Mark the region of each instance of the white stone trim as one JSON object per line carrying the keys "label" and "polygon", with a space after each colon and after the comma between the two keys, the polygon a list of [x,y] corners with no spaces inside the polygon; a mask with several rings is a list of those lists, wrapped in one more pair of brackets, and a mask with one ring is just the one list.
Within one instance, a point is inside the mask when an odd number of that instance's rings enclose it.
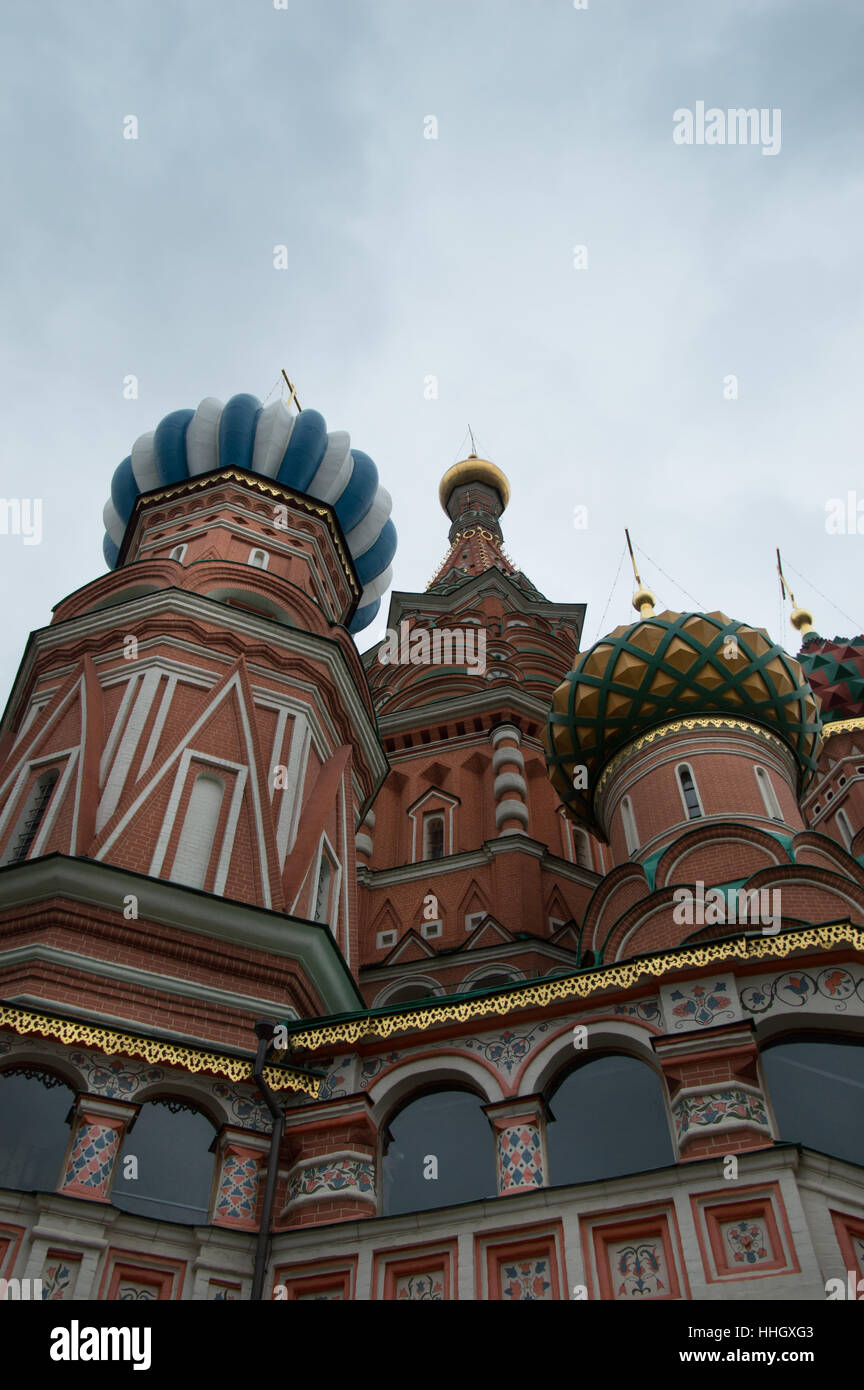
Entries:
{"label": "white stone trim", "polygon": [[499,742],[506,738],[513,740],[518,747],[522,742],[522,735],[521,730],[514,725],[500,725],[494,729],[491,735],[491,742],[496,749]]}
{"label": "white stone trim", "polygon": [[165,688],[148,743],[141,761],[136,781],[139,781],[152,764],[176,688],[178,680],[177,674],[172,673],[167,675]]}
{"label": "white stone trim", "polygon": [[[39,856],[51,831],[65,796],[73,771],[79,763],[79,747],[74,747],[59,753],[42,757],[37,761],[46,763],[56,762],[59,757],[66,757],[66,763],[52,792],[47,809],[27,858],[34,858]],[[78,806],[76,801],[71,832],[69,854],[75,854],[74,841],[76,832]]]}
{"label": "white stone trim", "polygon": [[507,800],[497,804],[495,814],[496,826],[499,830],[506,819],[518,819],[523,826],[527,827],[529,822],[529,814],[528,809],[522,801]]}
{"label": "white stone trim", "polygon": [[503,773],[495,778],[493,789],[496,800],[500,799],[508,792],[516,792],[527,798],[527,785],[523,777],[517,773]]}
{"label": "white stone trim", "polygon": [[[340,889],[343,897],[342,917],[343,931],[342,949],[347,964],[350,969],[351,959],[351,942],[349,908],[349,837],[347,794],[344,775],[340,780],[341,818],[341,837],[344,860],[337,856],[338,880],[333,900],[338,903],[338,894]],[[335,937],[338,924],[338,912],[337,921],[333,928]]]}
{"label": "white stone trim", "polygon": [[280,870],[284,869],[286,858],[296,841],[311,742],[311,731],[305,712],[298,710],[294,717],[288,761],[286,765],[286,786],[282,791],[276,830],[277,851]]}
{"label": "white stone trim", "polygon": [[410,1055],[373,1081],[367,1092],[372,1103],[372,1118],[379,1127],[395,1109],[411,1097],[412,1093],[419,1093],[435,1082],[452,1082],[459,1086],[468,1083],[471,1090],[479,1094],[487,1105],[506,1099],[500,1080],[496,1073],[476,1059],[450,1052],[433,1056]]}
{"label": "white stone trim", "polygon": [[[371,1006],[374,1009],[384,1008],[390,1002],[390,998],[409,986],[422,986],[426,988],[429,996],[440,997],[444,992],[442,987],[437,980],[430,976],[416,974],[409,976],[403,975],[390,980],[375,998]],[[421,996],[418,996],[417,1005],[421,1007]],[[411,964],[423,964],[426,962],[411,962]],[[431,952],[430,959],[434,959],[434,952]],[[410,1001],[402,1001],[406,1006]]]}
{"label": "white stone trim", "polygon": [[270,766],[268,770],[269,799],[272,805],[276,793],[274,767],[282,765],[282,757],[286,727],[289,713],[287,706],[283,705],[275,706],[270,702],[256,701],[256,706],[266,708],[275,709],[276,715],[276,722],[270,756]]}
{"label": "white stone trim", "polygon": [[419,859],[417,850],[418,827],[422,827],[423,815],[421,811],[427,801],[431,798],[436,798],[444,803],[440,813],[445,816],[446,830],[443,859],[449,858],[454,851],[454,814],[458,802],[453,796],[438,788],[432,787],[415,802],[407,813],[412,824],[412,864],[432,864],[441,862],[440,860],[426,859],[422,857],[422,845]]}
{"label": "white stone trim", "polygon": [[[267,642],[289,656],[298,655],[321,663],[334,683],[373,774],[383,778],[387,767],[375,721],[362,701],[347,656],[338,641],[255,616],[246,610],[228,607],[187,591],[172,589],[152,592],[128,603],[127,625],[149,617],[161,618],[165,614],[211,624],[218,612],[218,624],[227,632]],[[117,606],[104,610],[97,610],[35,632],[29,651],[17,675],[10,699],[10,709],[17,693],[29,678],[37,657],[87,636],[115,635],[120,622]],[[273,666],[264,667],[252,661],[247,662],[249,673],[265,680],[288,679],[309,695],[313,707],[334,748],[342,741],[316,686],[282,674]],[[201,657],[203,647],[179,638],[171,639],[178,652],[188,652],[193,662]],[[97,666],[122,661],[119,648],[93,659]],[[43,678],[66,677],[77,668],[65,664],[44,674]],[[165,640],[157,637],[139,645],[139,663],[142,653],[161,644]],[[202,667],[205,685],[217,685],[220,677]],[[208,651],[208,656],[219,658],[229,670],[235,661],[219,652]],[[116,668],[111,674],[122,680],[125,674]],[[175,661],[174,665],[183,676],[189,673]],[[265,695],[278,698],[278,692],[267,689]],[[163,659],[159,669],[168,669],[170,663]]]}
{"label": "white stone trim", "polygon": [[506,747],[504,748],[497,748],[493,754],[492,763],[493,773],[497,774],[501,767],[510,764],[514,765],[524,772],[525,762],[522,752],[517,748]]}
{"label": "white stone trim", "polygon": [[314,921],[315,901],[322,859],[326,853],[333,869],[333,877],[330,887],[328,910],[334,909],[331,919],[326,923],[338,943],[338,926],[340,915],[340,904],[339,899],[343,873],[342,862],[325,830],[320,837],[317,854],[313,860],[314,868],[311,878],[311,891],[309,905],[308,920]]}
{"label": "white stone trim", "polygon": [[49,692],[41,691],[38,699],[32,700],[23,719],[13,743],[10,752],[15,750],[22,738],[24,738],[37,716],[51,701],[57,695],[57,687]]}
{"label": "white stone trim", "polygon": [[[84,955],[80,952],[34,943],[0,951],[0,965],[11,966],[38,960],[96,976],[132,983],[148,990],[204,1000],[229,1007],[264,1012],[277,1011],[279,1018],[299,1018],[296,1009],[285,1003],[284,995],[274,999],[247,995],[238,991],[222,989],[186,978],[138,968]],[[25,1002],[25,996],[13,996],[10,1002]]]}
{"label": "white stone trim", "polygon": [[219,896],[223,896],[233,852],[237,825],[247,779],[252,790],[261,870],[261,883],[265,904],[268,908],[272,905],[270,893],[268,865],[262,830],[260,811],[255,794],[256,787],[254,775],[250,780],[248,770],[244,765],[238,769],[214,880],[213,892]]}
{"label": "white stone trim", "polygon": [[159,669],[149,668],[144,674],[109,774],[96,814],[95,828],[98,835],[111,818],[118,804],[124,784],[162,677]]}
{"label": "white stone trim", "polygon": [[109,735],[104,747],[100,761],[99,780],[100,788],[104,786],[106,777],[113,758],[117,742],[126,719],[129,705],[140,679],[142,672],[136,670],[129,675],[123,673],[127,683]]}
{"label": "white stone trim", "polygon": [[[246,769],[243,765],[202,753],[191,747],[183,749],[166,811],[148,871],[151,877],[161,877],[165,857],[193,757],[200,763],[236,773],[238,781],[241,773],[246,774]],[[236,800],[236,785],[232,799],[232,811]],[[227,826],[222,844],[228,837]]]}
{"label": "white stone trim", "polygon": [[[160,769],[127,808],[125,813],[96,855],[97,860],[104,859],[145,801],[174,766],[179,763],[183,753],[192,748],[192,741],[214,712],[233,690],[237,689],[239,697],[239,683],[236,675],[224,685],[222,690],[206,707],[192,726],[187,731],[186,736],[165,759]],[[202,759],[207,762],[209,755],[201,754]],[[152,863],[156,863],[159,844]],[[151,867],[150,873],[159,872]],[[234,764],[224,764],[228,766],[239,766]]]}
{"label": "white stone trim", "polygon": [[[47,809],[27,858],[38,857],[38,850],[44,842],[47,831],[53,824],[72,771],[77,761],[79,749],[77,745],[65,749],[43,754],[36,758],[24,762],[0,816],[0,835],[5,833],[8,821],[14,824],[16,815],[20,816],[25,807],[19,805],[23,786],[29,779],[31,772],[39,768],[57,765],[62,758],[66,763],[53,788]],[[11,846],[7,845],[6,854]]]}
{"label": "white stone trim", "polygon": [[[582,1015],[574,1014],[567,1023],[557,1019],[562,1025],[560,1031],[538,1048],[525,1069],[520,1084],[520,1094],[529,1095],[545,1091],[555,1080],[559,1072],[563,1074],[574,1060],[588,1061],[612,1053],[623,1053],[647,1064],[660,1079],[664,1095],[667,1089],[651,1041],[658,1032],[636,1022],[605,1019],[592,1022]],[[573,1026],[586,1026],[588,1047],[583,1051],[576,1053],[573,1043]],[[670,1120],[670,1133],[674,1141],[675,1132]],[[614,999],[608,1003],[611,1010]]]}

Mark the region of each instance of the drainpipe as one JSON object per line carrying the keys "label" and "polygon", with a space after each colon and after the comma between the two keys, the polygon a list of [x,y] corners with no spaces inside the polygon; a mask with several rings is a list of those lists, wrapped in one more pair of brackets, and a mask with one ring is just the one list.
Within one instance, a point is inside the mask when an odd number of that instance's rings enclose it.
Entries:
{"label": "drainpipe", "polygon": [[284,1129],[284,1113],[263,1077],[263,1071],[268,1050],[276,1031],[276,1025],[270,1021],[263,1020],[256,1023],[255,1030],[258,1040],[257,1053],[253,1071],[254,1080],[270,1112],[273,1121],[264,1200],[259,1229],[257,1234],[255,1260],[250,1301],[262,1301],[265,1274],[271,1234],[272,1216],[278,1172],[279,1156]]}

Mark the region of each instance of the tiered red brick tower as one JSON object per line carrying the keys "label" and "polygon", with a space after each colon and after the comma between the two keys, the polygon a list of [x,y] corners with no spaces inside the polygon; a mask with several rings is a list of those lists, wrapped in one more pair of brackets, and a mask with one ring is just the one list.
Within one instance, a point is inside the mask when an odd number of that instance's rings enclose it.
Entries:
{"label": "tiered red brick tower", "polygon": [[[541,735],[551,694],[577,653],[585,606],[549,603],[503,553],[499,519],[510,497],[507,481],[494,464],[472,457],[448,471],[441,483],[440,500],[452,521],[449,552],[424,595],[393,593],[388,621],[393,638],[365,654],[364,661],[391,771],[375,805],[374,848],[362,845],[364,992],[370,1003],[403,1000],[424,993],[465,988],[491,977],[498,980],[540,973],[571,958],[572,922],[581,919],[604,859],[600,844],[566,824],[546,778]],[[431,980],[422,963],[447,952],[447,971]],[[514,943],[514,928],[525,944]]]}
{"label": "tiered red brick tower", "polygon": [[[316,929],[288,926],[290,918],[329,922],[345,963],[358,965],[358,921],[353,842],[355,826],[387,770],[356,649],[342,625],[356,603],[358,586],[332,514],[277,484],[230,469],[154,491],[137,505],[120,567],[59,603],[50,626],[34,635],[11,696],[4,724],[0,856],[6,864],[43,859],[42,879],[64,895],[62,919],[49,924],[43,910],[15,914],[16,963],[3,969],[5,988],[37,999],[49,992],[53,1001],[181,1033],[188,1025],[213,1042],[248,1045],[248,1030],[263,1005],[301,1015],[320,1010],[332,989],[343,1007],[357,998],[342,965],[330,979]],[[161,987],[153,955],[186,962],[188,989]],[[169,881],[208,895],[184,894],[191,920],[180,923],[164,892]],[[148,989],[135,989],[100,965],[118,963],[146,974]],[[250,929],[233,931],[221,900],[248,906]],[[35,946],[46,934],[59,954],[49,966]],[[255,551],[267,554],[267,569],[246,562]]]}
{"label": "tiered red brick tower", "polygon": [[[824,1298],[827,1279],[864,1273],[864,1141],[856,1099],[864,1079],[864,872],[855,851],[864,827],[856,796],[861,717],[835,700],[832,733],[807,678],[813,640],[795,662],[765,633],[718,614],[655,612],[650,594],[637,594],[638,617],[581,653],[582,604],[549,602],[504,553],[501,524],[510,489],[498,467],[473,455],[444,475],[440,498],[451,523],[447,556],[425,593],[393,593],[385,639],[360,659],[349,632],[373,617],[395,543],[374,465],[309,418],[302,426],[236,397],[221,417],[210,403],[162,422],[151,451],[140,442],[115,477],[106,552],[114,570],[65,599],[29,644],[3,720],[0,741],[0,1278],[38,1279],[50,1299],[495,1300]],[[829,797],[850,823],[818,824]]]}

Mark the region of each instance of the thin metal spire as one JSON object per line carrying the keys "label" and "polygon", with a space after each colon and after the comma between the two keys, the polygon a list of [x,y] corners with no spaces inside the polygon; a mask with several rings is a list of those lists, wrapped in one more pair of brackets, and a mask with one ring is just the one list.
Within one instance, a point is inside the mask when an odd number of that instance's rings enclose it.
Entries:
{"label": "thin metal spire", "polygon": [[288,386],[290,394],[287,403],[287,407],[290,411],[292,404],[296,404],[298,413],[302,413],[302,408],[300,405],[296,388],[289,378],[284,368],[281,369],[283,378]]}

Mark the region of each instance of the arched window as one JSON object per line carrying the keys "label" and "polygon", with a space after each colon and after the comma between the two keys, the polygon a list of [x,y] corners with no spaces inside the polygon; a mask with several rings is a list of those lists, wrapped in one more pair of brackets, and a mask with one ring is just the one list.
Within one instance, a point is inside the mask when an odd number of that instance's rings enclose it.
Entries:
{"label": "arched window", "polygon": [[588,870],[593,870],[593,863],[589,839],[586,831],[578,827],[572,827],[572,835],[574,850],[574,860],[577,865]]}
{"label": "arched window", "polygon": [[385,1132],[382,1166],[383,1215],[394,1215],[493,1197],[496,1193],[495,1156],[492,1130],[482,1108],[483,1102],[474,1094],[463,1090],[449,1089],[425,1094],[405,1105],[390,1121]]}
{"label": "arched window", "polygon": [[29,855],[48,807],[54,787],[59,777],[59,770],[54,767],[42,773],[33,784],[28,793],[23,810],[8,843],[3,859],[3,863],[16,863],[24,861]]}
{"label": "arched window", "polygon": [[550,1181],[554,1185],[579,1183],[672,1165],[675,1159],[661,1080],[648,1064],[626,1055],[607,1055],[580,1065],[570,1073],[550,1098],[553,1120],[547,1127]]}
{"label": "arched window", "polygon": [[177,545],[170,551],[169,558],[175,561],[182,563],[185,557],[187,546],[185,543]]}
{"label": "arched window", "polygon": [[845,811],[841,809],[836,813],[836,821],[847,851],[851,851],[854,834],[851,824]]}
{"label": "arched window", "polygon": [[785,1040],[763,1048],[761,1059],[768,1090],[781,1138],[860,1165],[864,1164],[864,1043],[857,1041],[834,1041],[812,1036]]}
{"label": "arched window", "polygon": [[754,771],[767,815],[772,819],[782,821],[783,815],[770,777],[765,769],[760,766],[755,766]]}
{"label": "arched window", "polygon": [[248,561],[250,566],[260,568],[266,570],[269,564],[269,555],[265,550],[258,548],[253,548],[250,553]]}
{"label": "arched window", "polygon": [[438,859],[444,857],[444,838],[445,830],[443,813],[439,812],[425,814],[423,821],[423,859]]}
{"label": "arched window", "polygon": [[171,876],[172,881],[196,888],[203,888],[205,882],[224,793],[224,782],[212,773],[199,773],[194,782],[174,860]]}
{"label": "arched window", "polygon": [[689,819],[694,819],[702,817],[704,813],[692,769],[686,764],[680,764],[676,770],[682,799]]}
{"label": "arched window", "polygon": [[[214,1138],[214,1127],[206,1117],[183,1101],[168,1099],[145,1102],[131,1128],[127,1131],[112,1190],[111,1201],[114,1206],[136,1215],[186,1224],[203,1224],[207,1222],[214,1162],[210,1147]],[[134,1165],[125,1160],[135,1158]]]}
{"label": "arched window", "polygon": [[330,898],[333,873],[332,864],[325,850],[321,855],[319,864],[314,907],[314,921],[321,923],[330,922]]}
{"label": "arched window", "polygon": [[426,999],[432,997],[435,987],[423,981],[408,982],[384,998],[380,996],[376,999],[374,1007],[381,1008],[408,1003],[421,999]]}
{"label": "arched window", "polygon": [[506,987],[514,983],[514,977],[509,971],[493,969],[485,973],[464,981],[459,988],[460,992],[467,993],[501,987]]}
{"label": "arched window", "polygon": [[628,853],[631,857],[639,848],[640,843],[631,801],[626,795],[621,802],[622,819]]}
{"label": "arched window", "polygon": [[62,1178],[62,1166],[69,1139],[69,1127],[65,1122],[74,1097],[71,1089],[57,1076],[34,1067],[18,1067],[0,1073],[0,1187],[28,1191],[54,1191]]}

